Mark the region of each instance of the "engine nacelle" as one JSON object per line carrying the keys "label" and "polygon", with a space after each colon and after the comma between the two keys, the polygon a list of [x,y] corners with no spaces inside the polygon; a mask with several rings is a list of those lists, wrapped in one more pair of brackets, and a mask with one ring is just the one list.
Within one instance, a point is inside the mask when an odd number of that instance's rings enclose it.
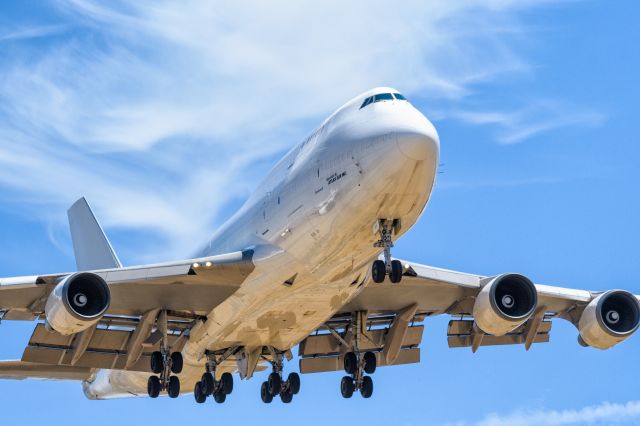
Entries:
{"label": "engine nacelle", "polygon": [[612,290],[599,295],[590,302],[584,310],[580,318],[578,326],[580,334],[580,338],[584,344],[601,349],[607,349],[630,337],[638,328],[640,324],[640,303],[633,294],[622,290]]}
{"label": "engine nacelle", "polygon": [[524,275],[510,273],[498,276],[494,278],[482,288],[476,299],[473,310],[473,314],[476,325],[485,333],[497,336],[504,335],[520,326],[530,318],[537,306],[537,291],[535,285]]}
{"label": "engine nacelle", "polygon": [[105,280],[96,274],[83,272],[70,275],[63,279],[50,294],[45,305],[45,314],[48,326],[60,334],[68,335],[80,332],[95,324],[106,312],[110,304],[110,290]]}

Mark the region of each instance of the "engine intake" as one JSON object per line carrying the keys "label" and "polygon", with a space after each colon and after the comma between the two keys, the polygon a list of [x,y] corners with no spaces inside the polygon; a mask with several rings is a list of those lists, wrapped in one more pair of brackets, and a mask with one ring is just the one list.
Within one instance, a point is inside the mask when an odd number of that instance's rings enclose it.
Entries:
{"label": "engine intake", "polygon": [[58,283],[50,294],[45,306],[45,315],[49,327],[61,334],[68,335],[80,332],[95,324],[106,312],[110,304],[110,290],[104,279],[96,274],[84,272],[68,276]]}
{"label": "engine intake", "polygon": [[519,274],[510,273],[495,277],[484,286],[478,295],[473,310],[473,316],[478,327],[486,333],[498,336],[504,335],[518,327],[528,320],[537,308],[537,291],[535,285],[526,277]]}
{"label": "engine intake", "polygon": [[596,297],[587,305],[580,318],[578,326],[581,340],[584,344],[601,349],[607,349],[630,337],[638,328],[640,324],[640,303],[633,294],[622,290],[611,290]]}

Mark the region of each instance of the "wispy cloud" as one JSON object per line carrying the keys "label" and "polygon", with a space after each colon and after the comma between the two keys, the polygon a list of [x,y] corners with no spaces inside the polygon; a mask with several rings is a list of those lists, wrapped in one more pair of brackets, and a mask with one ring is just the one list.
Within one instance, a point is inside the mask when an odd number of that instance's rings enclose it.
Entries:
{"label": "wispy cloud", "polygon": [[16,29],[6,32],[0,32],[0,43],[3,42],[25,40],[50,36],[61,32],[65,30],[65,25],[43,25],[41,26],[35,26]]}
{"label": "wispy cloud", "polygon": [[[520,29],[520,13],[540,3],[511,0],[443,2],[410,1],[392,5],[383,1],[301,3],[228,1],[213,3],[205,0],[102,3],[90,0],[71,0],[56,4],[60,13],[56,26],[4,35],[9,38],[45,36],[63,25],[66,31],[49,40],[6,52],[0,65],[0,185],[6,189],[0,193],[4,209],[17,204],[33,206],[29,212],[63,227],[65,207],[81,195],[86,195],[107,228],[146,229],[164,239],[161,245],[139,247],[139,252],[155,249],[155,258],[182,256],[204,239],[229,202],[247,194],[271,157],[293,145],[335,108],[361,91],[380,85],[393,85],[416,97],[433,101],[459,99],[470,95],[470,87],[508,73],[530,69],[509,38]],[[522,140],[526,135],[521,128],[504,136],[505,143]],[[518,117],[504,118],[499,123],[516,122]]]}
{"label": "wispy cloud", "polygon": [[493,413],[476,422],[464,422],[454,423],[450,425],[465,426],[536,426],[540,425],[553,426],[576,425],[590,424],[594,425],[629,424],[638,424],[640,420],[640,401],[630,401],[626,403],[614,403],[604,402],[598,405],[588,406],[578,409],[552,410],[521,410],[505,415]]}
{"label": "wispy cloud", "polygon": [[499,143],[506,144],[514,144],[556,129],[574,126],[592,128],[601,126],[606,120],[606,116],[602,113],[582,108],[556,101],[546,100],[532,102],[526,107],[507,112],[503,111],[489,111],[457,110],[450,112],[449,116],[467,123],[475,125],[490,125],[495,126],[499,129],[496,138]]}

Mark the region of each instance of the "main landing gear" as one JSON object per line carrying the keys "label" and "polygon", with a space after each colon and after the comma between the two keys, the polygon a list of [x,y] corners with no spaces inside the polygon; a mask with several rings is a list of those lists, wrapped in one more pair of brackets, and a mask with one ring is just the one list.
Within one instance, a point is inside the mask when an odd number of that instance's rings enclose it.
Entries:
{"label": "main landing gear", "polygon": [[260,391],[262,401],[267,404],[272,402],[274,398],[279,395],[282,402],[287,404],[291,402],[294,395],[298,394],[300,390],[300,378],[298,374],[294,372],[290,373],[285,381],[283,378],[283,364],[284,356],[283,352],[278,351],[273,348],[268,347],[271,357],[270,361],[273,369],[269,375],[268,380],[262,383]]}
{"label": "main landing gear", "polygon": [[366,326],[366,313],[359,312],[354,315],[353,324],[355,337],[354,341],[353,350],[344,354],[343,363],[344,371],[348,374],[341,379],[340,387],[341,393],[344,398],[351,398],[355,391],[359,391],[363,398],[370,398],[373,393],[373,380],[369,375],[373,374],[376,370],[377,366],[377,359],[375,353],[368,351],[362,354],[359,349],[360,339],[365,336],[364,329]]}
{"label": "main landing gear", "polygon": [[380,239],[374,243],[374,247],[383,248],[384,260],[377,260],[372,263],[372,280],[377,283],[382,283],[387,275],[392,283],[398,283],[402,280],[403,270],[402,263],[397,260],[391,260],[391,249],[393,246],[392,235],[395,234],[397,235],[401,227],[401,223],[399,219],[379,219],[374,228],[374,232],[380,234]]}
{"label": "main landing gear", "polygon": [[220,380],[216,380],[216,369],[219,364],[233,354],[237,348],[231,348],[218,356],[211,354],[207,354],[208,359],[205,372],[202,376],[200,381],[195,384],[194,389],[194,398],[197,403],[205,403],[207,396],[212,396],[215,402],[220,404],[225,402],[227,395],[231,394],[234,386],[233,377],[231,373],[225,372],[220,376]]}
{"label": "main landing gear", "polygon": [[180,381],[178,376],[171,374],[181,374],[183,367],[183,358],[181,352],[171,352],[168,344],[167,329],[167,316],[166,311],[162,311],[158,318],[158,329],[162,334],[162,341],[160,347],[160,351],[155,351],[151,354],[150,361],[150,369],[155,374],[149,377],[147,390],[150,398],[157,398],[162,391],[167,391],[169,398],[177,398],[180,393]]}

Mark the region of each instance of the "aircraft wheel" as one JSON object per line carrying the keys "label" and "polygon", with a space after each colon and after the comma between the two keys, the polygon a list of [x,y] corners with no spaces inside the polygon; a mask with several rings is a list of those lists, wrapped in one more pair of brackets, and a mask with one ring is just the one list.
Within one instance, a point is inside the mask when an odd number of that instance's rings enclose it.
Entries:
{"label": "aircraft wheel", "polygon": [[221,404],[225,402],[227,394],[221,389],[220,391],[214,393],[213,396],[215,402]]}
{"label": "aircraft wheel", "polygon": [[402,263],[398,260],[393,260],[391,263],[391,268],[390,281],[393,283],[398,283],[400,282],[402,278],[403,270]]}
{"label": "aircraft wheel", "polygon": [[212,374],[208,372],[207,372],[202,375],[201,380],[201,384],[203,393],[207,396],[212,395],[214,388],[214,379]]}
{"label": "aircraft wheel", "polygon": [[280,394],[282,386],[282,380],[281,376],[277,373],[274,372],[269,375],[268,380],[268,388],[269,392],[272,396],[276,396]]}
{"label": "aircraft wheel", "polygon": [[179,374],[182,372],[183,368],[183,357],[181,353],[179,352],[173,352],[170,357],[171,357],[171,371],[175,374]]}
{"label": "aircraft wheel", "polygon": [[349,352],[344,355],[344,369],[347,374],[353,374],[357,371],[358,362],[356,354],[353,352]]}
{"label": "aircraft wheel", "polygon": [[301,384],[300,383],[300,376],[296,373],[294,372],[289,374],[287,379],[288,387],[293,395],[297,394],[299,393]]}
{"label": "aircraft wheel", "polygon": [[281,392],[280,395],[281,401],[286,404],[291,403],[291,402],[293,398],[293,394],[291,390],[292,389],[285,389],[287,390]]}
{"label": "aircraft wheel", "polygon": [[373,381],[371,377],[369,376],[364,376],[363,378],[362,387],[360,391],[363,398],[369,398],[372,396],[373,390]]}
{"label": "aircraft wheel", "polygon": [[273,397],[269,391],[269,385],[266,381],[262,383],[261,388],[261,398],[264,403],[271,403],[273,399]]}
{"label": "aircraft wheel", "polygon": [[178,377],[176,376],[170,376],[169,379],[167,387],[168,396],[171,398],[176,398],[179,396],[180,392],[180,381]]}
{"label": "aircraft wheel", "polygon": [[148,389],[147,387],[149,397],[152,398],[156,398],[159,396],[161,389],[161,384],[159,378],[156,376],[150,376],[148,380]]}
{"label": "aircraft wheel", "polygon": [[374,353],[372,352],[366,352],[364,355],[364,371],[368,374],[372,374],[376,371],[377,363],[377,359]]}
{"label": "aircraft wheel", "polygon": [[155,374],[160,374],[164,369],[164,358],[161,352],[159,351],[154,351],[151,355],[150,359],[150,363],[151,371]]}
{"label": "aircraft wheel", "polygon": [[206,400],[207,395],[203,393],[202,389],[202,385],[201,382],[197,382],[194,387],[194,398],[196,402],[200,404],[205,402]]}
{"label": "aircraft wheel", "polygon": [[352,377],[348,376],[344,376],[341,381],[340,389],[342,394],[343,398],[351,398],[355,390],[355,386]]}
{"label": "aircraft wheel", "polygon": [[386,273],[386,269],[385,262],[381,260],[377,260],[373,262],[372,267],[372,278],[375,283],[381,283],[384,281]]}
{"label": "aircraft wheel", "polygon": [[232,374],[228,372],[226,372],[222,374],[221,379],[222,388],[225,394],[228,395],[232,393],[234,384]]}

